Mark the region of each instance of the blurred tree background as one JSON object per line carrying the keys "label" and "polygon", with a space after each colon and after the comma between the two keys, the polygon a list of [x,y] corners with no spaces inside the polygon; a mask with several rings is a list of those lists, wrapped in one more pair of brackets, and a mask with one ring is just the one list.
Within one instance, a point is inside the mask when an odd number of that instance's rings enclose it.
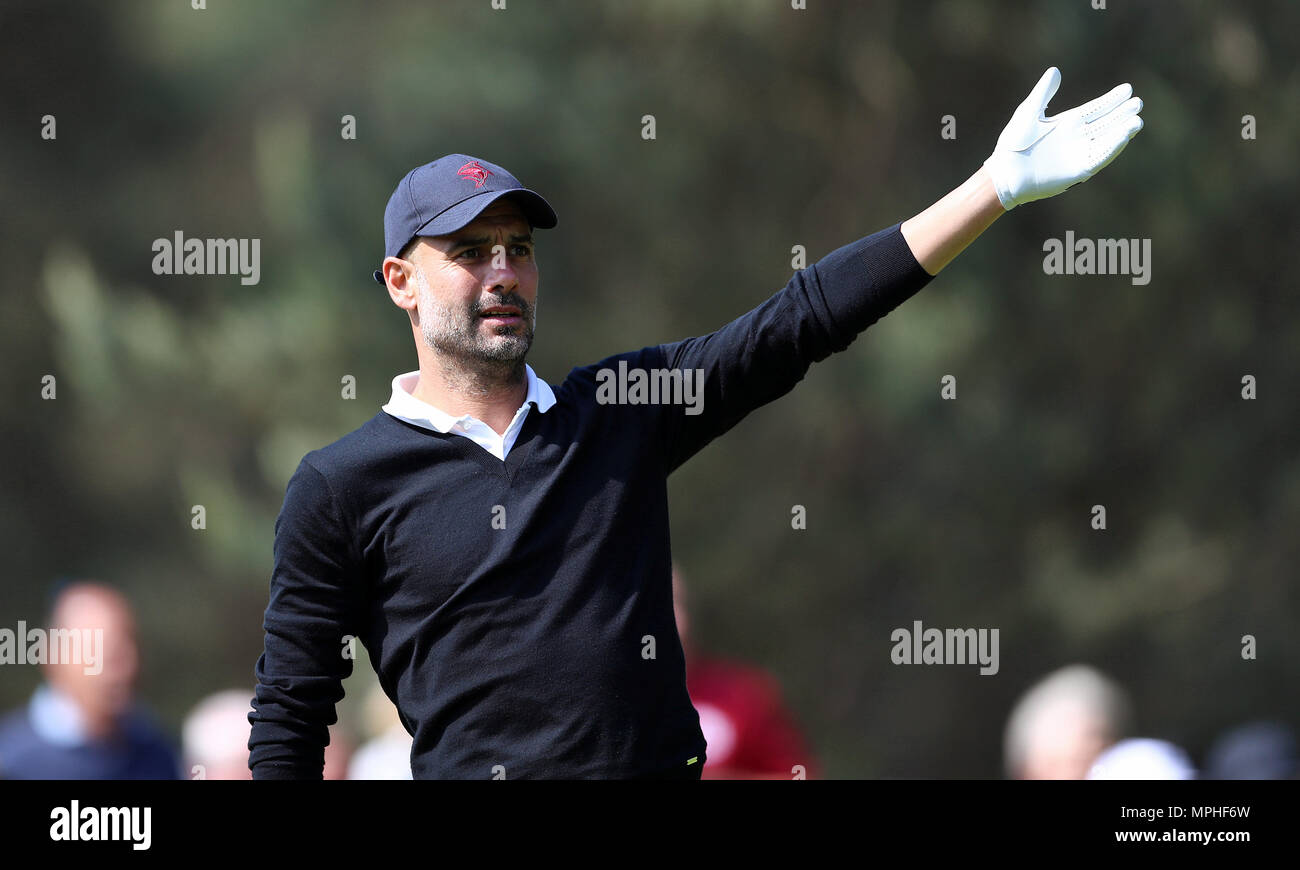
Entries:
{"label": "blurred tree background", "polygon": [[[1299,341],[1297,194],[1300,4],[1276,2],[1033,2],[809,0],[803,12],[784,0],[536,0],[363,3],[135,0],[106,4],[43,1],[0,5],[3,350],[0,627],[40,623],[56,577],[95,577],[124,587],[139,609],[144,659],[141,693],[173,731],[199,697],[228,686],[252,688],[270,572],[273,527],[288,478],[301,456],[362,424],[387,400],[393,375],[417,367],[407,320],[369,276],[382,256],[382,209],[408,168],[454,151],[502,163],[556,206],[561,225],[540,235],[541,303],[531,364],[548,382],[611,353],[708,332],[766,299],[790,278],[793,245],[805,245],[810,260],[920,210],[978,169],[1013,110],[1048,65],[1062,68],[1057,113],[1129,80],[1145,102],[1146,129],[1090,184],[1012,212],[927,288],[672,477],[674,551],[691,583],[693,630],[708,650],[760,663],[777,674],[829,777],[1000,777],[1002,726],[1017,695],[1046,671],[1077,660],[1100,666],[1135,695],[1138,733],[1176,740],[1198,757],[1224,728],[1264,715],[1300,723],[1297,564],[1300,560]],[[1001,668],[894,666],[890,632],[920,619],[926,626],[999,628]],[[1069,230],[1083,238],[1151,238],[1152,278],[1044,275],[1042,242]],[[184,236],[261,239],[261,278],[153,275],[152,241]],[[0,670],[0,708],[23,704],[40,677],[34,667]],[[347,686],[350,704],[374,678],[364,660]],[[1108,529],[1090,528],[1092,505],[1107,506]],[[1242,660],[1242,635],[1258,638],[1258,660]],[[940,399],[943,375],[957,377],[957,401]],[[807,530],[790,528],[794,504],[807,507]],[[1242,376],[1257,378],[1258,399],[1242,399]],[[41,138],[42,116],[56,116],[57,139]],[[207,529],[190,528],[195,504],[207,508]],[[941,116],[956,117],[956,139],[941,138]],[[41,399],[46,374],[57,377],[57,400]],[[356,400],[341,398],[343,376],[356,377]],[[356,117],[356,139],[341,136],[343,115]],[[656,117],[656,139],[641,138],[645,114]],[[1257,138],[1242,138],[1245,114],[1257,118]]]}

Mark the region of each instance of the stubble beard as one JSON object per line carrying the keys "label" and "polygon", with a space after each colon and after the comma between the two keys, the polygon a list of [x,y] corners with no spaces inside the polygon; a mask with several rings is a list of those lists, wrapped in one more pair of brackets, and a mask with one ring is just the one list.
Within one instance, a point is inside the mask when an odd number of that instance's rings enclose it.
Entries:
{"label": "stubble beard", "polygon": [[501,296],[499,304],[516,305],[521,311],[522,327],[499,326],[491,336],[484,333],[478,304],[459,309],[445,307],[435,302],[426,277],[417,271],[421,310],[428,313],[421,319],[421,330],[425,344],[438,355],[449,384],[463,391],[482,394],[502,385],[515,385],[525,380],[525,357],[531,346],[535,327],[536,303],[529,305],[516,294]]}

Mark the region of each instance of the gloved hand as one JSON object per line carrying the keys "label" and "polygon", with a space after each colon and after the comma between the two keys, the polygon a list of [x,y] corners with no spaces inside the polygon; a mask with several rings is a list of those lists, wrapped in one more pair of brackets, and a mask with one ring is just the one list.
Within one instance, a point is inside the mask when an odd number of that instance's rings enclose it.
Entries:
{"label": "gloved hand", "polygon": [[1060,85],[1060,71],[1054,67],[1047,70],[1029,95],[1017,108],[999,138],[996,147],[984,164],[990,174],[1003,207],[1008,211],[1017,205],[1053,196],[1089,178],[1114,159],[1144,124],[1137,113],[1144,107],[1140,98],[1132,97],[1131,85],[1126,83],[1087,103],[1049,118],[1045,117],[1045,109]]}

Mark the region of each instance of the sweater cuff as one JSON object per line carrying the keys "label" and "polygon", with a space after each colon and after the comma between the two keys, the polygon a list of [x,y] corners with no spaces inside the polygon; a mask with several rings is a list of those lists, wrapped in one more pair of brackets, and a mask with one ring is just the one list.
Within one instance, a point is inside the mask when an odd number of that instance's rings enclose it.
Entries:
{"label": "sweater cuff", "polygon": [[251,767],[252,779],[257,780],[323,780],[323,768],[310,768],[295,764],[261,762]]}
{"label": "sweater cuff", "polygon": [[919,264],[902,234],[900,222],[835,250],[814,264],[813,269],[821,298],[813,301],[827,326],[834,352],[844,350],[857,335],[917,292],[933,279]]}

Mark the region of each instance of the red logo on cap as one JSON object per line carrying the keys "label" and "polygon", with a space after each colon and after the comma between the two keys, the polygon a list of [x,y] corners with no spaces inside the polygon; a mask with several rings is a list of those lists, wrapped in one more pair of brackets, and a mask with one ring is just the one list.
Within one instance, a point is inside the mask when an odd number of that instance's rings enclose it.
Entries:
{"label": "red logo on cap", "polygon": [[477,160],[472,160],[459,168],[457,174],[462,177],[475,180],[475,188],[481,188],[484,184],[488,176],[492,174],[491,172],[480,165]]}

